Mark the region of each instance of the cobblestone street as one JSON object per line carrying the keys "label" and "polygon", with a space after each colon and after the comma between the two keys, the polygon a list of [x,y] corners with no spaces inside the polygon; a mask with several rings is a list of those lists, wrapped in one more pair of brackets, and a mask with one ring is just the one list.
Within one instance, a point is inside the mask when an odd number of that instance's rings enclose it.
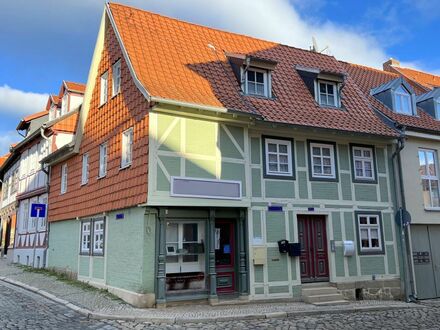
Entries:
{"label": "cobblestone street", "polygon": [[144,328],[153,329],[269,329],[393,329],[440,329],[440,303],[431,303],[419,308],[410,309],[370,312],[340,313],[325,314],[313,316],[301,316],[286,318],[280,318],[245,320],[235,320],[211,323],[158,324],[146,322],[137,322],[110,320],[96,320],[88,319],[84,316],[39,295],[0,281],[0,329],[140,329]]}

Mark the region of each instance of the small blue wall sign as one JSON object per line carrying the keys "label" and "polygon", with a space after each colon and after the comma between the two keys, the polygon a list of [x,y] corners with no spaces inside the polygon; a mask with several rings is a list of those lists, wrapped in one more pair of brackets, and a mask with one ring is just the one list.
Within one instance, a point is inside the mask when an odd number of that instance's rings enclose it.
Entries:
{"label": "small blue wall sign", "polygon": [[43,218],[46,217],[46,204],[31,204],[31,209],[30,216],[33,217]]}

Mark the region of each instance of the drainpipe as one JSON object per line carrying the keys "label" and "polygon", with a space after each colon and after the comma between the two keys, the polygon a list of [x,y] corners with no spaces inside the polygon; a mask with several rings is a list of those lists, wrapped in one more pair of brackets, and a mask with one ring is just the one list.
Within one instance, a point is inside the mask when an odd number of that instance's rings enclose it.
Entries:
{"label": "drainpipe", "polygon": [[[405,300],[408,302],[412,302],[416,301],[414,282],[411,259],[411,254],[409,248],[409,229],[408,231],[409,224],[404,224],[403,217],[403,213],[406,209],[406,205],[402,169],[401,152],[405,146],[405,140],[404,127],[397,127],[401,129],[401,134],[398,139],[397,143],[397,147],[395,151],[392,155],[393,164],[396,157],[397,162],[397,169],[400,203],[396,198],[398,206],[398,210],[400,218],[400,233],[401,251],[403,263],[403,271],[405,295]],[[395,185],[397,184],[396,175],[394,173],[395,181]]]}

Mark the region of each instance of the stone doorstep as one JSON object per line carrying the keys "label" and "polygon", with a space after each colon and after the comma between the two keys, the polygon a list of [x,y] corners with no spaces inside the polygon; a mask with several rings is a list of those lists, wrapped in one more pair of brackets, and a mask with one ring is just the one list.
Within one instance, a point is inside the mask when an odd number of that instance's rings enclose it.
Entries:
{"label": "stone doorstep", "polygon": [[243,314],[222,316],[199,318],[198,319],[174,316],[170,317],[143,316],[108,314],[91,311],[73,304],[63,299],[57,297],[50,293],[28,285],[24,283],[0,276],[0,280],[13,285],[38,294],[50,300],[63,305],[72,310],[92,319],[105,319],[120,320],[144,322],[173,324],[190,323],[195,323],[217,322],[234,320],[255,319],[283,318],[327,314],[365,312],[392,310],[411,308],[424,308],[424,305],[410,304],[396,306],[390,305],[358,306],[326,309],[322,308],[317,310],[284,311],[261,314]]}

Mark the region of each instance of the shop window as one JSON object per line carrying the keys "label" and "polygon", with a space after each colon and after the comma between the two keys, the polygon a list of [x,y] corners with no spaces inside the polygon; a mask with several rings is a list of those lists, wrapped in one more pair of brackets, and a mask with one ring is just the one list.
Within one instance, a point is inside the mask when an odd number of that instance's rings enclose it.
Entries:
{"label": "shop window", "polygon": [[177,221],[175,222],[169,221],[166,226],[166,256],[167,292],[186,290],[201,290],[205,289],[205,265],[204,222],[187,222]]}

